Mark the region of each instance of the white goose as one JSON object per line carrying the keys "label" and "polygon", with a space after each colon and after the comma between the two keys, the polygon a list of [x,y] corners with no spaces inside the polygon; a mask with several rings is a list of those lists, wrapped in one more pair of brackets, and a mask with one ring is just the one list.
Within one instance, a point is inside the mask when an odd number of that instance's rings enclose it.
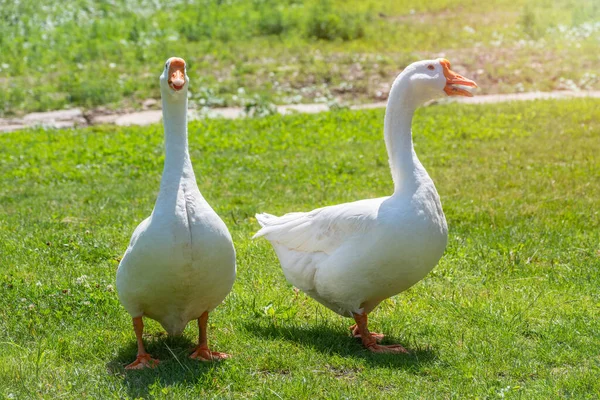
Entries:
{"label": "white goose", "polygon": [[371,351],[397,353],[408,351],[400,345],[381,346],[377,343],[384,335],[368,332],[367,316],[380,302],[409,288],[423,278],[439,262],[447,243],[447,226],[438,194],[433,182],[418,159],[413,147],[411,125],[413,115],[417,107],[440,94],[472,96],[470,92],[455,85],[476,87],[476,83],[451,71],[449,61],[442,59],[416,62],[410,65],[397,77],[390,92],[385,118],[384,133],[394,185],[393,196],[365,200],[321,208],[308,212],[291,213],[278,217],[267,214],[257,214],[256,218],[262,227],[254,237],[264,236],[274,247],[287,280],[316,300],[342,316],[353,317],[356,323],[351,328],[353,335],[361,338],[364,346]]}
{"label": "white goose", "polygon": [[174,57],[168,59],[160,79],[166,151],[164,166],[158,197],[152,214],[136,228],[118,269],[116,282],[120,301],[132,317],[138,346],[137,358],[126,369],[138,369],[155,366],[158,362],[146,352],[142,341],[143,323],[142,317],[146,316],[159,322],[171,336],[181,334],[190,320],[198,319],[199,331],[199,344],[190,357],[205,360],[228,358],[227,354],[209,351],[207,343],[207,327],[208,313],[221,303],[232,288],[236,272],[234,247],[227,227],[202,196],[198,188],[188,149],[187,126],[187,102],[188,82],[185,60]]}

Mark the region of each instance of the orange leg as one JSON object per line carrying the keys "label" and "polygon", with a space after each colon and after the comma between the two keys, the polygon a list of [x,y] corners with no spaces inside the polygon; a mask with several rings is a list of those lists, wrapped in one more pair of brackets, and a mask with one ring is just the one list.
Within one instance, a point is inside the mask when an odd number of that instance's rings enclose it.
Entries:
{"label": "orange leg", "polygon": [[[351,334],[354,338],[361,338],[361,335],[359,330],[357,324],[353,324],[350,328]],[[382,341],[385,336],[383,333],[370,332],[371,335],[378,343]]]}
{"label": "orange leg", "polygon": [[125,367],[126,370],[149,368],[154,368],[160,361],[152,358],[151,355],[146,352],[143,342],[142,338],[143,330],[143,321],[141,316],[139,317],[133,318],[133,325],[137,340],[138,350],[137,356],[135,361]]}
{"label": "orange leg", "polygon": [[198,359],[202,361],[209,361],[225,359],[232,357],[228,354],[219,352],[211,351],[209,350],[207,342],[207,330],[208,312],[204,312],[198,319],[199,333],[199,343],[190,356],[190,358],[194,359]]}
{"label": "orange leg", "polygon": [[[354,318],[356,322],[356,328],[364,346],[369,350],[373,352],[380,353],[408,353],[408,351],[402,346],[398,344],[392,345],[381,345],[377,344],[376,336],[368,330],[367,323],[368,325],[368,319],[367,314],[353,314]],[[355,329],[353,329],[354,334]]]}

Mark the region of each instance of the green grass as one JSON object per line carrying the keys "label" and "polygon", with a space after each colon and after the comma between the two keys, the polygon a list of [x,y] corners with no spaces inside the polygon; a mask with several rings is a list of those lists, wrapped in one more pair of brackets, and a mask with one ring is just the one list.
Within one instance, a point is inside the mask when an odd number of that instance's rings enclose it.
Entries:
{"label": "green grass", "polygon": [[163,161],[162,127],[128,128],[101,127],[60,131],[37,130],[0,135],[0,265],[0,398],[306,398],[596,398],[600,390],[600,214],[600,101],[583,99],[474,106],[448,105],[419,109],[414,128],[417,153],[437,184],[448,220],[450,237],[446,254],[432,273],[410,290],[383,303],[371,316],[371,327],[412,350],[410,356],[370,355],[346,330],[352,321],[339,317],[292,288],[284,278],[272,249],[265,240],[249,240],[258,227],[253,215],[258,211],[282,213],[388,194],[393,190],[382,135],[383,111],[340,112],[234,121],[212,120],[190,124],[190,148],[201,191],[228,224],[238,252],[238,278],[228,299],[210,316],[209,340],[214,349],[234,354],[233,359],[211,365],[186,359],[198,331],[192,322],[181,339],[167,339],[157,323],[146,321],[147,350],[162,360],[157,370],[124,373],[124,365],[135,358],[135,339],[130,320],[113,291],[116,267],[135,226],[150,213],[157,193]]}
{"label": "green grass", "polygon": [[382,0],[284,0],[206,0],[159,2],[147,0],[75,0],[67,2],[54,0],[26,1],[0,0],[0,116],[20,115],[25,112],[74,107],[140,108],[143,99],[159,97],[156,79],[165,60],[175,54],[187,59],[194,89],[192,99],[197,106],[244,105],[252,101],[284,103],[341,101],[358,102],[378,100],[398,71],[411,62],[425,58],[445,56],[463,73],[476,80],[484,93],[563,89],[598,89],[597,54],[600,31],[600,3],[593,0],[507,0],[488,2],[469,0],[400,1]]}

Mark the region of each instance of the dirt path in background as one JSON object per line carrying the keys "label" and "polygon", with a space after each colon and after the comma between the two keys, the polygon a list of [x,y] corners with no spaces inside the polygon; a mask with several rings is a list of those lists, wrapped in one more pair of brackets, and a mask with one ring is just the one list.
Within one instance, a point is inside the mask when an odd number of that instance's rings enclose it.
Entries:
{"label": "dirt path in background", "polygon": [[[0,119],[0,133],[9,132],[39,126],[59,129],[109,124],[121,126],[137,125],[142,126],[160,122],[162,115],[162,110],[151,110],[128,113],[103,113],[85,112],[80,109],[65,110],[28,114],[19,119]],[[556,91],[552,92],[532,92],[512,94],[500,94],[482,95],[469,98],[463,97],[455,99],[443,99],[442,103],[457,102],[471,104],[482,104],[512,101],[523,101],[541,99],[562,99],[584,97],[600,98],[600,91]],[[204,118],[221,118],[232,119],[245,117],[244,109],[236,107],[210,109],[210,111],[201,113],[196,110],[190,110],[189,120]],[[278,106],[277,111],[281,114],[304,113],[316,113],[329,111],[329,105],[318,103],[316,104],[299,104]],[[349,108],[356,110],[364,109],[383,108],[387,105],[385,101],[375,103],[356,105]]]}

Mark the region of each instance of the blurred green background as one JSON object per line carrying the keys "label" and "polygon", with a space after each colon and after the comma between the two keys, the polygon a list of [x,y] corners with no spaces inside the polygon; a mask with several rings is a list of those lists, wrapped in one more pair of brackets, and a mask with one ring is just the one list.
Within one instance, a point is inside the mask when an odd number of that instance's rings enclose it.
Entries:
{"label": "blurred green background", "polygon": [[475,79],[481,87],[480,93],[509,93],[534,90],[597,89],[599,85],[600,2],[589,0],[504,0],[489,2],[470,0],[397,1],[387,0],[324,0],[224,0],[220,1],[88,0],[59,1],[53,0],[0,0],[0,116],[20,115],[26,112],[76,107],[91,109],[101,106],[121,110],[138,109],[146,98],[159,98],[156,79],[166,58],[176,55],[188,60],[193,106],[245,105],[250,102],[289,103],[341,101],[346,103],[367,102],[385,99],[390,81],[406,64],[419,59],[442,56],[448,58],[459,71]]}

